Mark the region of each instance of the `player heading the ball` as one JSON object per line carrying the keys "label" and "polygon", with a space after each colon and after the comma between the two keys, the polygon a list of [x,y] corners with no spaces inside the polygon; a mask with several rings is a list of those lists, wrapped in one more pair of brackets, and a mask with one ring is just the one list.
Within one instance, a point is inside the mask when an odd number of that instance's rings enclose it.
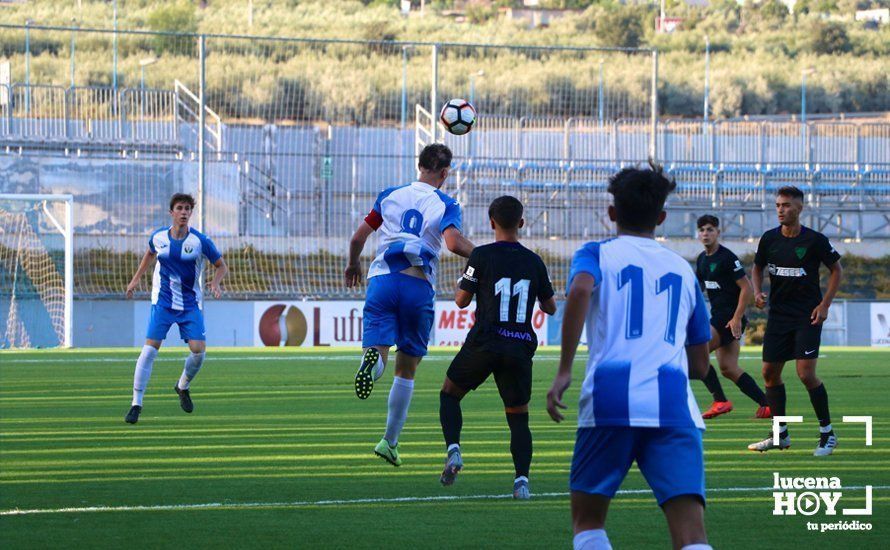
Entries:
{"label": "player heading the ball", "polygon": [[379,246],[368,272],[368,286],[363,314],[363,356],[355,378],[355,393],[361,399],[367,399],[373,390],[374,382],[382,376],[391,346],[398,346],[393,384],[389,395],[386,432],[374,450],[376,454],[396,467],[400,465],[398,438],[405,423],[412,396],[416,369],[427,349],[434,316],[435,289],[439,255],[443,239],[449,251],[468,258],[474,247],[461,233],[461,210],[458,202],[441,191],[450,171],[452,152],[444,144],[429,144],[420,152],[418,163],[419,181],[386,189],[379,194],[369,214],[359,226],[350,240],[348,263],[344,273],[347,288],[358,285],[362,277],[360,256],[368,237],[375,231],[379,231]]}
{"label": "player heading the ball", "polygon": [[173,388],[179,397],[181,408],[187,413],[194,411],[190,393],[190,384],[202,366],[205,356],[205,328],[203,314],[203,271],[205,257],[217,268],[209,287],[215,299],[221,296],[220,282],[228,271],[227,265],[212,240],[188,225],[195,206],[195,200],[191,195],[178,193],[170,198],[171,225],[157,230],[148,239],[148,248],[126,290],[126,298],[132,298],[135,290],[153,260],[157,259],[152,282],[152,308],[144,346],[136,364],[132,406],[125,418],[126,423],[136,424],[142,409],[143,398],[159,348],[173,324],[177,324],[181,338],[188,344],[190,351],[180,378]]}
{"label": "player heading the ball", "polygon": [[608,190],[614,197],[608,209],[609,218],[617,224],[618,237],[586,244],[577,251],[571,265],[563,323],[559,370],[547,397],[547,411],[556,422],[563,420],[563,395],[571,382],[572,364],[585,320],[589,355],[579,403],[578,428],[570,479],[575,549],[603,549],[611,547],[604,528],[608,507],[635,460],[666,516],[674,548],[708,549],[704,520],[704,464],[702,438],[704,424],[689,383],[689,377],[703,378],[708,368],[708,342],[711,338],[708,308],[689,262],[654,240],[654,230],[665,220],[664,202],[677,185],[665,177],[659,167],[648,169],[625,168],[609,179]]}

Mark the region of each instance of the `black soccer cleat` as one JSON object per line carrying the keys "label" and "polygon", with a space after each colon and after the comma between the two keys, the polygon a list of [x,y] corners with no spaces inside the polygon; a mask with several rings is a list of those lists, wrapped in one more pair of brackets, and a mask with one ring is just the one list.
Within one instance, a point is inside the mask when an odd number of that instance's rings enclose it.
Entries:
{"label": "black soccer cleat", "polygon": [[194,406],[188,389],[183,390],[178,388],[178,382],[174,384],[174,389],[179,397],[181,407],[184,412],[188,413],[192,413],[194,409]]}
{"label": "black soccer cleat", "polygon": [[128,423],[133,424],[137,423],[142,409],[142,407],[137,405],[133,405],[130,409],[125,417],[125,422]]}
{"label": "black soccer cleat", "polygon": [[376,348],[371,347],[364,353],[361,364],[355,376],[355,393],[358,398],[363,400],[368,398],[373,390],[375,378],[375,370],[380,354]]}

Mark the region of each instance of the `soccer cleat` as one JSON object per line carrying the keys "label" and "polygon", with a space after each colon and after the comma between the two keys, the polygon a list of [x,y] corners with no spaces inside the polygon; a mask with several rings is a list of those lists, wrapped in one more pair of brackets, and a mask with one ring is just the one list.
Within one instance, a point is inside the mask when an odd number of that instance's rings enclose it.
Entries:
{"label": "soccer cleat", "polygon": [[371,347],[363,355],[362,362],[355,376],[355,390],[356,396],[360,399],[367,399],[370,395],[373,389],[375,380],[382,376],[382,369],[376,369],[380,355],[378,349]]}
{"label": "soccer cleat", "polygon": [[374,453],[396,467],[400,466],[402,462],[399,456],[399,447],[398,443],[392,447],[384,437],[377,445],[374,450]]}
{"label": "soccer cleat", "polygon": [[760,406],[757,410],[755,414],[755,418],[762,419],[768,419],[772,418],[771,410],[769,406]]}
{"label": "soccer cleat", "polygon": [[702,416],[705,419],[710,419],[720,415],[728,413],[733,410],[733,406],[731,401],[714,401],[710,407]]}
{"label": "soccer cleat", "polygon": [[455,448],[448,452],[445,467],[440,478],[440,481],[443,486],[448,486],[452,485],[463,466],[462,457],[459,448]]}
{"label": "soccer cleat", "polygon": [[193,403],[190,397],[190,393],[188,389],[183,390],[178,387],[178,382],[174,384],[174,389],[179,397],[181,407],[184,412],[188,413],[192,413],[194,409]]}
{"label": "soccer cleat", "polygon": [[132,424],[137,423],[142,409],[142,407],[138,405],[133,405],[130,409],[125,417],[125,422]]}
{"label": "soccer cleat", "polygon": [[838,444],[837,438],[833,432],[828,433],[820,433],[820,441],[814,452],[814,456],[826,456],[831,455]]}
{"label": "soccer cleat", "polygon": [[791,447],[790,435],[786,433],[785,437],[780,437],[779,443],[778,445],[774,444],[772,432],[766,439],[748,445],[748,450],[760,452],[765,452],[774,449],[784,450]]}
{"label": "soccer cleat", "polygon": [[516,500],[526,500],[530,499],[530,493],[528,485],[528,481],[523,479],[519,479],[514,482],[513,491],[513,498]]}

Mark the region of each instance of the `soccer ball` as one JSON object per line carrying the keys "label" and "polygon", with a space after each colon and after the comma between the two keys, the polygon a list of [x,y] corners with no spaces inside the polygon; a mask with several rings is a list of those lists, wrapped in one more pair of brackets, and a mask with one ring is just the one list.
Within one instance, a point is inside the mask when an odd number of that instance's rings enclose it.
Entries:
{"label": "soccer ball", "polygon": [[476,110],[470,103],[463,99],[450,99],[443,107],[440,113],[440,121],[448,132],[454,135],[463,135],[468,133],[472,128],[476,120]]}

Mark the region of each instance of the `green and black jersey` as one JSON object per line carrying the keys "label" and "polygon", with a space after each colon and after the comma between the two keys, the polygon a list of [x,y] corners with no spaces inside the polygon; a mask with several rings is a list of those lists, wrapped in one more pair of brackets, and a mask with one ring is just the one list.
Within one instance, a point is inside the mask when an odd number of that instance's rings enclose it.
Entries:
{"label": "green and black jersey", "polygon": [[698,256],[696,264],[696,275],[702,287],[706,290],[711,307],[711,317],[715,319],[730,319],[736,311],[741,290],[737,281],[745,277],[745,270],[738,258],[733,252],[719,244],[718,249],[710,256],[704,251]]}
{"label": "green and black jersey", "polygon": [[769,317],[779,317],[790,320],[808,319],[814,309],[822,300],[819,272],[820,265],[832,266],[840,259],[840,254],[834,249],[825,235],[802,225],[799,235],[790,238],[782,235],[780,226],[764,233],[760,240],[755,257],[755,268],[767,268],[770,279],[769,308]]}

